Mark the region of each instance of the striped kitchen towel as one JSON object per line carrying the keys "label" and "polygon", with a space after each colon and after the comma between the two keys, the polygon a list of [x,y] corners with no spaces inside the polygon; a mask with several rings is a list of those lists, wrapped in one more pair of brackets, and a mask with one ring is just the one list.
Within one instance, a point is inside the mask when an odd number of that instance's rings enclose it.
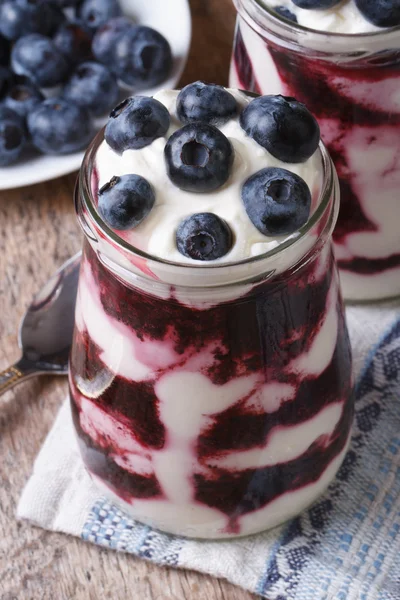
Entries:
{"label": "striped kitchen towel", "polygon": [[246,538],[220,541],[196,541],[164,534],[132,520],[99,494],[82,465],[75,440],[68,404],[64,404],[35,464],[33,473],[23,493],[18,509],[18,516],[46,529],[60,531],[81,537],[85,540],[115,550],[127,552],[162,565],[199,570],[230,581],[270,600],[400,600],[400,307],[395,305],[347,308],[347,314],[354,355],[354,368],[357,381],[355,419],[351,446],[336,478],[327,491],[315,504],[300,516],[271,531]]}

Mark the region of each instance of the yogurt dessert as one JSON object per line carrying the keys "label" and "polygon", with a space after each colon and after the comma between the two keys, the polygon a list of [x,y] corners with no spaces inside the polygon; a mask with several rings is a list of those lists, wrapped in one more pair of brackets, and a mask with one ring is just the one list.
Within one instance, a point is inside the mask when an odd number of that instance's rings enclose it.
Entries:
{"label": "yogurt dessert", "polygon": [[399,188],[400,180],[400,10],[399,2],[371,0],[234,0],[239,12],[230,77],[233,86],[261,93],[290,95],[305,103],[318,120],[322,137],[334,161],[341,183],[341,207],[337,226],[334,235],[335,247],[345,298],[352,300],[372,300],[400,295],[400,234],[397,226],[400,216]]}
{"label": "yogurt dessert", "polygon": [[223,538],[250,534],[272,527],[300,512],[320,495],[335,475],[345,455],[353,417],[351,356],[331,239],[338,211],[338,187],[334,169],[320,138],[316,121],[302,103],[280,96],[255,97],[239,91],[197,82],[179,91],[162,91],[153,98],[136,97],[127,99],[113,111],[103,134],[94,141],[82,166],[76,198],[77,212],[86,237],[79,285],[70,374],[71,408],[82,457],[88,470],[103,492],[134,518],[170,533],[203,538]]}

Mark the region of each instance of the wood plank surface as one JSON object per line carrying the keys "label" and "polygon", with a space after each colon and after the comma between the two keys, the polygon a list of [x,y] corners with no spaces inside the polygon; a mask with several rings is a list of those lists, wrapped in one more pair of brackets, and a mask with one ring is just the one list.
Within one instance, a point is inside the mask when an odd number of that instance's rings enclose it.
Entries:
{"label": "wood plank surface", "polygon": [[[47,532],[15,520],[15,509],[22,489],[32,470],[33,463],[66,393],[65,378],[35,378],[7,393],[7,405],[0,412],[0,600],[7,600],[226,600],[250,600],[255,597],[225,582],[195,573],[160,568],[127,555],[101,549],[68,536]],[[74,215],[72,197],[75,175],[30,187],[0,193],[0,371],[18,358],[16,335],[19,321],[33,294],[63,261],[79,249],[81,237]],[[188,64],[181,83],[199,79],[226,84],[235,18],[232,0],[191,0],[193,19],[193,40]]]}

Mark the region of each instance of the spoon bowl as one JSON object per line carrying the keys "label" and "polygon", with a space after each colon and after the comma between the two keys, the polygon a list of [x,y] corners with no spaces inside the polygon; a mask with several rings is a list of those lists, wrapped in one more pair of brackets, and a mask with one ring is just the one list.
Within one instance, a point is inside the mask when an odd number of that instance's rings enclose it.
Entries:
{"label": "spoon bowl", "polygon": [[64,375],[68,373],[68,363],[74,325],[74,317],[81,255],[80,251],[65,263],[47,282],[34,298],[22,320],[19,331],[19,346],[22,352],[22,357],[17,363],[0,373],[0,395],[22,380],[35,375],[48,373]]}

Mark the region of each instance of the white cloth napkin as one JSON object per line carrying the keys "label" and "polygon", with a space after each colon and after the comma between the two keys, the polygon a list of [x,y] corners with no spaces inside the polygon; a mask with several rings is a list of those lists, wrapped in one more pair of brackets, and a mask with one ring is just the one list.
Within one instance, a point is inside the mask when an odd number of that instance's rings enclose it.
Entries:
{"label": "white cloth napkin", "polygon": [[400,398],[400,302],[383,305],[347,307],[347,315],[354,356],[354,370],[358,383],[356,397],[356,414],[351,448],[337,477],[323,497],[299,517],[271,531],[246,538],[226,541],[197,541],[164,534],[132,520],[101,496],[83,467],[76,444],[68,402],[64,403],[35,463],[32,475],[24,490],[18,506],[18,516],[46,529],[68,533],[109,548],[129,552],[158,564],[193,569],[221,577],[271,600],[400,600],[400,409],[396,405]]}

